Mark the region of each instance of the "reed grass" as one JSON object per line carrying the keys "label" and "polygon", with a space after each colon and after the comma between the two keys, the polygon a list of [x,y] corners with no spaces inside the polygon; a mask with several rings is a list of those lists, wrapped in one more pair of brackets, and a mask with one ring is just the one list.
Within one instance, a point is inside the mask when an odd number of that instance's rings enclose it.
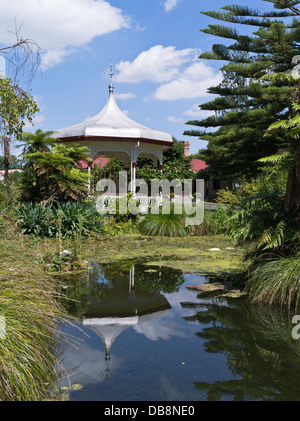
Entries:
{"label": "reed grass", "polygon": [[184,216],[179,214],[175,214],[173,209],[171,206],[171,212],[168,214],[163,214],[161,210],[160,210],[159,214],[151,214],[146,215],[144,219],[139,223],[138,228],[140,232],[145,235],[162,236],[174,237],[183,236],[187,235],[184,225]]}
{"label": "reed grass", "polygon": [[291,256],[287,257],[286,256],[275,258],[271,260],[262,262],[256,265],[254,269],[251,270],[246,286],[246,290],[253,301],[260,302],[264,302],[270,304],[275,304],[281,307],[293,308],[298,310],[300,307],[300,253],[298,252]]}
{"label": "reed grass", "polygon": [[[57,326],[69,317],[59,303],[60,294],[54,284],[53,279],[46,275],[39,265],[35,264],[30,256],[21,251],[16,242],[2,240],[4,246],[0,252],[0,319],[5,321],[5,329],[0,339],[0,401],[36,401],[52,399],[60,369],[56,358],[57,343],[59,336]],[[55,392],[54,400],[58,397]]]}

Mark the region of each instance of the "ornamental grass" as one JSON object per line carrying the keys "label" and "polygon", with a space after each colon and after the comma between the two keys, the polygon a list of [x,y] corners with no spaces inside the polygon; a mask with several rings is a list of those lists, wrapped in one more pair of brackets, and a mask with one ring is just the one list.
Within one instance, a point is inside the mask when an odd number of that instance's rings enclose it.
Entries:
{"label": "ornamental grass", "polygon": [[260,302],[264,302],[270,304],[274,304],[283,307],[293,308],[297,310],[300,308],[300,253],[298,252],[288,257],[284,256],[267,261],[263,261],[257,265],[251,272],[246,286],[246,290],[253,301]]}
{"label": "ornamental grass", "polygon": [[138,228],[141,234],[147,235],[158,236],[164,236],[175,237],[184,236],[187,234],[186,230],[184,226],[184,215],[180,214],[175,214],[173,205],[172,207],[171,205],[169,214],[164,214],[161,208],[158,214],[152,214],[150,213],[145,216],[143,220],[139,223]]}
{"label": "ornamental grass", "polygon": [[59,294],[51,278],[46,275],[40,266],[31,260],[16,242],[10,242],[2,240],[0,271],[0,401],[36,401],[59,398],[57,394],[53,394],[60,370],[56,355],[57,343],[59,336],[57,326],[68,318],[59,303]]}

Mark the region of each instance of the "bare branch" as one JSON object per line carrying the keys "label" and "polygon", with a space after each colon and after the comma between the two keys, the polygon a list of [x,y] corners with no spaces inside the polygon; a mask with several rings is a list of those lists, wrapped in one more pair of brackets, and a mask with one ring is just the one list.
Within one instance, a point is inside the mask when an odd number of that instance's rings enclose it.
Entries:
{"label": "bare branch", "polygon": [[11,33],[15,36],[16,40],[14,44],[0,48],[0,56],[4,57],[9,65],[9,73],[12,73],[12,78],[14,81],[14,83],[18,83],[22,77],[26,77],[25,83],[30,84],[40,66],[40,52],[41,50],[37,43],[33,40],[28,38],[23,38],[21,35],[22,24],[19,26],[15,20],[15,31]]}

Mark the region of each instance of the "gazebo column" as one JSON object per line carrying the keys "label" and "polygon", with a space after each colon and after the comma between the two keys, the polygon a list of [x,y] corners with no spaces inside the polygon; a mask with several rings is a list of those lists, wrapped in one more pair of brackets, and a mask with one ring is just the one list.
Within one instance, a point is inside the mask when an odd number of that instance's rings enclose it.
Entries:
{"label": "gazebo column", "polygon": [[136,192],[136,172],[137,162],[133,162],[132,165],[132,193],[135,194]]}
{"label": "gazebo column", "polygon": [[136,192],[136,174],[137,160],[137,156],[138,154],[137,149],[140,145],[140,142],[136,142],[138,143],[131,149],[131,180],[130,185],[131,193],[135,194]]}
{"label": "gazebo column", "polygon": [[135,194],[136,190],[136,172],[137,162],[132,162],[131,160],[131,172],[130,189],[131,193]]}
{"label": "gazebo column", "polygon": [[[91,167],[92,163],[90,162],[88,162],[88,173],[90,177],[91,175]],[[91,192],[91,178],[89,178],[88,186],[88,190],[90,194]]]}
{"label": "gazebo column", "polygon": [[164,169],[163,160],[163,152],[160,150],[158,154],[159,164],[159,169],[162,173],[163,167]]}

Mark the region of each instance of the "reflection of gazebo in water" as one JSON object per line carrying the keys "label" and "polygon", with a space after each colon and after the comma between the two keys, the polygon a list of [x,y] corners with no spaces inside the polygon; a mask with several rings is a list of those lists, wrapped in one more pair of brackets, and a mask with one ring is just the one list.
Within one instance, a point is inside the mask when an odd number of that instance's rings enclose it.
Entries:
{"label": "reflection of gazebo in water", "polygon": [[[83,319],[83,325],[95,332],[101,339],[105,347],[105,359],[108,363],[110,359],[110,351],[113,343],[120,333],[128,328],[165,316],[171,308],[170,304],[164,296],[158,291],[153,293],[142,289],[135,290],[134,279],[134,264],[129,272],[129,284],[126,289],[119,287],[107,288],[105,296],[101,301],[95,300],[91,300]],[[109,372],[108,367],[106,372]]]}
{"label": "reflection of gazebo in water", "polygon": [[[94,161],[87,165],[89,171],[96,162],[99,157],[111,158],[114,157],[121,159],[126,170],[131,169],[131,191],[135,193],[136,189],[136,167],[138,158],[149,158],[153,161],[155,168],[162,168],[163,164],[163,151],[171,147],[173,143],[172,138],[169,134],[146,127],[130,119],[118,108],[113,95],[114,87],[111,82],[109,86],[109,96],[106,104],[102,111],[95,116],[73,126],[57,130],[56,137],[62,141],[68,143],[75,143],[89,148],[90,156]],[[111,70],[107,72],[112,77],[116,71]]]}

